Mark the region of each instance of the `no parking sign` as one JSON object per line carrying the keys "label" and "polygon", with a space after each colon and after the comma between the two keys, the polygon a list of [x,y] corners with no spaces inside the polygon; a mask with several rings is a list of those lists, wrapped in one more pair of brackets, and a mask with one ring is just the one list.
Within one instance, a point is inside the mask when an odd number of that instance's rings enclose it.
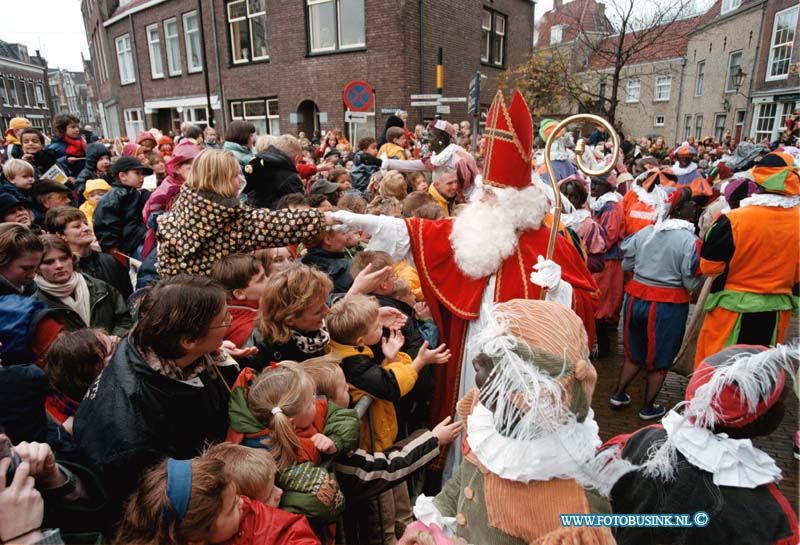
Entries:
{"label": "no parking sign", "polygon": [[374,94],[373,90],[369,84],[363,81],[355,80],[346,85],[343,92],[343,99],[345,104],[350,111],[357,112],[365,112],[371,110],[374,102]]}

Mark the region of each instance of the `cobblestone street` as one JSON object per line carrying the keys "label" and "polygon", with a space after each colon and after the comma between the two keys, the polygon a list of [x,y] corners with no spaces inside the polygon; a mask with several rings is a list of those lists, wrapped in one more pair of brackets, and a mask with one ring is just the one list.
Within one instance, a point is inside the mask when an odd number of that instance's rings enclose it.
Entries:
{"label": "cobblestone street", "polygon": [[[617,377],[623,358],[622,329],[620,324],[618,341],[612,355],[594,362],[598,373],[598,381],[592,404],[600,430],[601,439],[604,441],[618,434],[628,433],[657,421],[646,422],[638,418],[638,412],[644,393],[644,374],[640,374],[632,383],[628,391],[632,399],[631,405],[621,409],[612,408],[608,401],[616,385]],[[787,379],[787,387],[784,394],[786,405],[786,414],[783,422],[778,430],[769,436],[754,439],[754,444],[771,456],[782,470],[783,479],[778,485],[779,490],[788,498],[794,508],[798,510],[798,461],[794,459],[792,452],[793,439],[798,423],[798,399],[790,390],[794,384]],[[657,402],[663,404],[668,410],[683,400],[688,378],[669,372]],[[796,318],[792,321],[790,337],[798,337],[798,322]]]}

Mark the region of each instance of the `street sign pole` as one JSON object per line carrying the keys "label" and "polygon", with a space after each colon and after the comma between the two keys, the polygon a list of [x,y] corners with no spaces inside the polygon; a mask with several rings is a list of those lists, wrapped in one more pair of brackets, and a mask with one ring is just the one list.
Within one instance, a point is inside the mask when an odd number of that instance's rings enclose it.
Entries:
{"label": "street sign pole", "polygon": [[471,83],[468,93],[468,113],[472,115],[473,122],[471,147],[473,156],[477,158],[477,134],[479,126],[479,119],[480,87],[481,73],[477,71]]}

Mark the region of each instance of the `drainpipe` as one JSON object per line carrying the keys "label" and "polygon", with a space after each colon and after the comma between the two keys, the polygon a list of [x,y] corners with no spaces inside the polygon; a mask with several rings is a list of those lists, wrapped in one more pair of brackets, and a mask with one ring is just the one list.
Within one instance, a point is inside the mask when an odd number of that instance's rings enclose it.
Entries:
{"label": "drainpipe", "polygon": [[419,27],[418,36],[419,66],[419,85],[418,92],[423,94],[425,89],[424,84],[424,27],[423,4],[423,0],[418,0],[418,23]]}
{"label": "drainpipe", "polygon": [[680,132],[681,106],[683,87],[684,79],[684,75],[687,62],[687,57],[682,57],[680,62],[681,64],[680,81],[679,85],[678,106],[676,110],[676,122],[675,135],[674,142],[679,142],[683,140],[678,139]]}
{"label": "drainpipe", "polygon": [[[214,58],[215,62],[219,88],[219,101],[221,108],[221,121],[222,125],[221,128],[224,129],[227,120],[226,115],[226,110],[224,96],[223,84],[221,74],[221,68],[219,58],[219,40],[215,39],[214,42]],[[213,0],[210,2],[211,10],[212,34],[217,37],[215,5]]]}
{"label": "drainpipe", "polygon": [[208,69],[209,70],[207,59],[202,6],[202,0],[198,0],[198,16],[200,35],[202,50],[202,57],[204,82],[208,115],[207,123],[209,127],[214,127],[214,115],[211,103]]}
{"label": "drainpipe", "polygon": [[[745,138],[745,131],[747,127],[747,119],[752,99],[753,90],[757,74],[755,69],[759,68],[759,58],[761,46],[762,36],[766,22],[764,18],[767,4],[767,2],[763,2],[761,10],[761,23],[756,43],[755,54],[750,82],[748,88],[748,93],[745,105],[745,117],[743,121],[741,140]],[[751,126],[752,120],[755,114],[755,108],[754,106],[751,118]],[[736,110],[734,106],[734,132],[735,130],[735,112]],[[751,130],[746,134],[749,136],[755,133]],[[776,118],[781,114],[776,108]]]}
{"label": "drainpipe", "polygon": [[[137,52],[134,28],[133,23],[133,14],[129,14],[128,16],[131,40],[131,50],[133,53],[134,70],[136,75],[136,81],[142,105],[143,115],[144,113],[144,99],[142,85],[142,76],[139,70],[138,54],[134,54]],[[123,122],[124,120],[124,110],[123,112]]]}

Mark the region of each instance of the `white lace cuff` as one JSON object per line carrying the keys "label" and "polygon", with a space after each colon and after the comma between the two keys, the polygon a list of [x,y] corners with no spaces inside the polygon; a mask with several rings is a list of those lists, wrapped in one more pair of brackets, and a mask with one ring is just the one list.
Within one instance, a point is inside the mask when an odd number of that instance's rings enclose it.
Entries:
{"label": "white lace cuff", "polygon": [[416,519],[422,522],[428,526],[435,524],[441,528],[447,537],[452,537],[456,531],[456,521],[455,517],[448,517],[444,516],[433,503],[434,497],[430,496],[421,495],[417,497],[413,510],[413,513]]}

